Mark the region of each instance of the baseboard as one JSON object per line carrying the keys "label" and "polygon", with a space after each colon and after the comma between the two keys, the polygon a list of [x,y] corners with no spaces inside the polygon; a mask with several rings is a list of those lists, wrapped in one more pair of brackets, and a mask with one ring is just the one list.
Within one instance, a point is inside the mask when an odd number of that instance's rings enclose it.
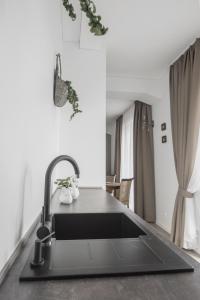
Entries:
{"label": "baseboard", "polygon": [[156,225],[159,227],[164,231],[165,231],[166,234],[170,235],[170,233],[168,229],[164,226],[161,224],[157,222],[156,221]]}
{"label": "baseboard", "polygon": [[1,285],[6,276],[10,270],[16,259],[21,253],[22,248],[26,245],[27,242],[30,237],[30,236],[35,229],[39,222],[40,218],[40,214],[39,214],[33,223],[21,239],[18,243],[9,259],[8,260],[5,264],[3,268],[0,272],[0,285]]}

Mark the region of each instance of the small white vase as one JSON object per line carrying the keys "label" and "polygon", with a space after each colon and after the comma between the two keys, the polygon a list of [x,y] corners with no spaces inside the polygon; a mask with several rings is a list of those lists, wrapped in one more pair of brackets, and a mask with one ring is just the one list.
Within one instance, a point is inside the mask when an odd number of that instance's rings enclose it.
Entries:
{"label": "small white vase", "polygon": [[71,193],[72,197],[74,200],[78,198],[80,193],[79,190],[77,186],[73,184],[71,188]]}
{"label": "small white vase", "polygon": [[68,188],[62,187],[60,190],[59,199],[60,203],[65,204],[71,204],[73,202],[73,198],[72,197],[70,188]]}

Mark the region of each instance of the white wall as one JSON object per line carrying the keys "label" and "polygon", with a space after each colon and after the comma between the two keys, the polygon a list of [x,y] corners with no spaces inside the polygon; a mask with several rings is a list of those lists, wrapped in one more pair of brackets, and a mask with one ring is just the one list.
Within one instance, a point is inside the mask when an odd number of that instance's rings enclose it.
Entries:
{"label": "white wall", "polygon": [[0,233],[1,238],[0,255],[0,270],[11,254],[22,236],[33,222],[41,209],[43,199],[44,179],[45,171],[51,159],[57,155],[57,132],[58,128],[57,115],[57,110],[53,103],[52,95],[55,54],[61,50],[60,0],[18,0],[0,0],[0,38],[1,42],[0,51],[0,134],[1,141],[0,154]]}
{"label": "white wall", "polygon": [[[171,223],[175,199],[178,186],[177,181],[174,162],[173,149],[171,131],[170,107],[169,88],[169,80],[168,78],[169,70],[166,70],[162,78],[158,78],[110,77],[107,81],[107,88],[109,95],[117,97],[124,97],[124,99],[140,100],[152,105],[154,123],[155,121],[154,134],[155,162],[155,174],[156,196],[156,204],[157,224],[168,232],[171,230]],[[160,125],[165,122],[167,123],[167,131],[162,133]],[[161,144],[161,139],[162,135],[167,135],[168,140],[166,144]]]}
{"label": "white wall", "polygon": [[[106,58],[104,50],[94,50],[80,49],[77,43],[68,43],[64,42],[63,61],[63,77],[67,80],[71,80],[74,88],[75,88],[79,97],[80,107],[83,112],[75,117],[72,121],[68,121],[72,112],[70,105],[68,104],[61,109],[60,132],[60,152],[66,154],[73,156],[78,163],[80,168],[80,186],[105,186],[105,155],[106,111]],[[63,167],[61,173],[63,176],[67,174],[73,173],[72,168],[69,172],[68,167]]]}
{"label": "white wall", "polygon": [[[79,40],[78,26],[80,32],[80,15],[77,20],[78,25],[72,22],[63,8],[60,0],[22,0],[18,1],[10,0],[0,0],[0,7],[0,97],[1,101],[0,116],[0,135],[1,139],[0,158],[0,228],[1,232],[0,265],[1,270],[21,239],[35,219],[42,207],[44,192],[44,177],[47,166],[54,157],[62,153],[73,156],[80,166],[81,176],[80,184],[86,186],[105,186],[105,140],[106,124],[105,120],[106,102],[106,55],[104,49],[94,50],[80,49],[78,43],[72,43],[62,42],[74,37],[73,33],[75,30],[75,40]],[[70,123],[69,119],[72,110],[69,105],[61,109],[54,106],[53,101],[53,74],[56,53],[63,52],[63,78],[72,81],[80,99],[80,105],[83,112]],[[68,176],[74,171],[68,168]],[[87,46],[87,41],[85,37],[83,45]],[[83,27],[80,34],[84,36]]]}
{"label": "white wall", "polygon": [[[163,95],[161,96],[161,100],[153,105],[153,116],[155,124],[154,131],[154,137],[155,159],[155,170],[156,192],[156,202],[157,224],[164,229],[169,232],[171,231],[171,223],[176,195],[178,186],[175,168],[173,151],[172,138],[171,127],[170,106],[169,87],[169,83],[168,76],[166,76],[162,79]],[[161,124],[166,122],[167,126],[167,131],[161,131]],[[167,143],[162,144],[161,139],[162,135],[167,135]]]}

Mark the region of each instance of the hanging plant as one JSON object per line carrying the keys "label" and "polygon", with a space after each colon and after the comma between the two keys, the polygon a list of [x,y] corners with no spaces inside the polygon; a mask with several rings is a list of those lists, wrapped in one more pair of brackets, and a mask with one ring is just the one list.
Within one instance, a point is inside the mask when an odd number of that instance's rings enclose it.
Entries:
{"label": "hanging plant", "polygon": [[[89,22],[88,24],[90,28],[90,30],[94,35],[99,36],[105,35],[108,30],[109,29],[102,25],[101,20],[101,16],[97,15],[96,14],[96,7],[93,1],[91,0],[79,0],[81,9],[86,15],[86,16],[89,20]],[[73,5],[68,1],[70,0],[62,0],[65,8],[68,12],[69,16],[71,17],[73,21],[76,19],[76,16]]]}
{"label": "hanging plant", "polygon": [[68,100],[71,105],[72,105],[73,113],[70,118],[70,120],[72,120],[74,116],[78,113],[79,113],[83,112],[79,109],[79,100],[77,95],[76,92],[71,85],[71,82],[70,81],[66,81],[67,87],[67,102]]}
{"label": "hanging plant", "polygon": [[73,110],[73,114],[71,115],[70,120],[72,120],[74,116],[78,113],[82,112],[79,108],[79,100],[76,92],[73,88],[70,81],[64,81],[62,78],[61,59],[61,55],[58,53],[56,56],[56,68],[54,72],[54,96],[53,94],[54,104],[58,107],[62,107],[66,104],[67,100],[71,105]]}

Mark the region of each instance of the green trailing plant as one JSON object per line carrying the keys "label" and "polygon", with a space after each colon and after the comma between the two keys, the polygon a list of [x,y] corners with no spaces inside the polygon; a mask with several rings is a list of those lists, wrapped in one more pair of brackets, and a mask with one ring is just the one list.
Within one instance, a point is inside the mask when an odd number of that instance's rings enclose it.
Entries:
{"label": "green trailing plant", "polygon": [[55,182],[55,183],[59,189],[60,188],[64,187],[67,188],[72,187],[72,184],[71,177],[68,177],[64,179],[57,179]]}
{"label": "green trailing plant", "polygon": [[68,90],[67,95],[67,99],[72,106],[73,112],[73,113],[70,118],[70,120],[72,120],[74,116],[78,113],[79,113],[83,112],[79,109],[79,100],[77,95],[76,92],[71,85],[71,82],[70,81],[66,81],[67,86]]}
{"label": "green trailing plant", "polygon": [[[94,35],[99,36],[105,35],[108,30],[109,29],[102,25],[101,20],[101,16],[97,15],[96,12],[96,7],[93,1],[91,0],[79,0],[81,9],[86,15],[86,16],[89,20],[89,22],[88,24],[90,28],[90,30]],[[73,5],[68,1],[70,0],[62,0],[65,8],[68,12],[69,16],[74,20],[76,19],[76,16]]]}
{"label": "green trailing plant", "polygon": [[71,18],[73,21],[76,19],[76,13],[75,13],[73,5],[67,0],[63,0],[63,5]]}
{"label": "green trailing plant", "polygon": [[96,14],[96,8],[94,2],[90,0],[78,0],[80,1],[81,9],[86,15],[89,20],[90,20],[88,24],[90,28],[90,30],[93,34],[98,36],[105,35],[108,30],[108,28],[105,28],[101,23],[101,16],[97,15]]}

